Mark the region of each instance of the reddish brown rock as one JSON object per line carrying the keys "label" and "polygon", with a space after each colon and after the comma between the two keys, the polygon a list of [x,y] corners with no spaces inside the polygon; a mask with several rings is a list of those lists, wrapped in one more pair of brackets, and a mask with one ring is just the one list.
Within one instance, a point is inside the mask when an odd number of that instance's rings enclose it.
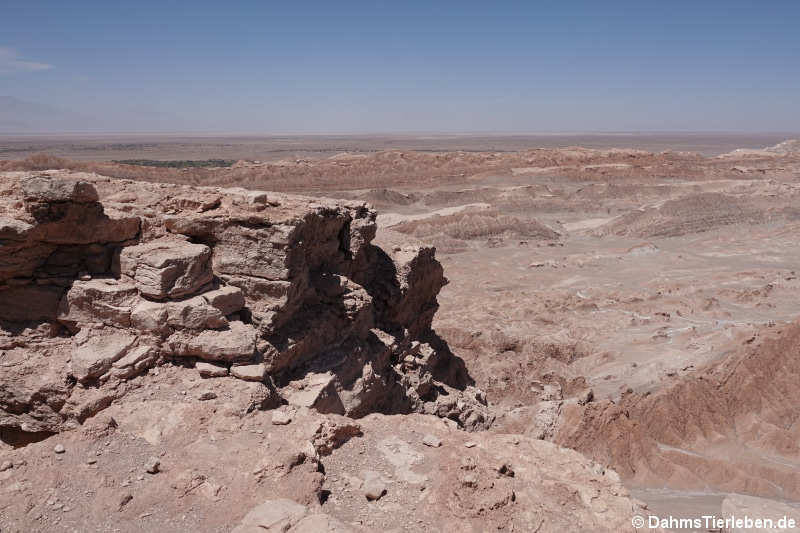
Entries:
{"label": "reddish brown rock", "polygon": [[178,239],[160,239],[146,243],[125,248],[120,255],[120,264],[122,273],[133,280],[139,290],[144,296],[157,299],[174,298],[193,294],[213,279],[210,262],[211,251],[206,245],[194,244]]}
{"label": "reddish brown rock", "polygon": [[90,333],[86,341],[73,350],[71,357],[71,374],[80,381],[85,381],[102,376],[112,367],[113,363],[123,358],[137,339],[132,335],[123,333],[102,331],[95,331]]}
{"label": "reddish brown rock", "polygon": [[[432,248],[408,247],[390,254],[371,244],[375,231],[376,212],[363,203],[308,198],[235,189],[202,188],[117,181],[81,173],[49,172],[3,183],[1,201],[7,208],[0,222],[0,232],[11,251],[0,260],[0,320],[57,322],[82,335],[68,342],[73,360],[63,370],[88,387],[136,378],[160,358],[188,358],[234,365],[229,374],[239,380],[261,382],[270,388],[273,377],[283,385],[252,405],[271,406],[282,401],[324,412],[359,417],[374,411],[399,412],[415,411],[436,412],[472,429],[488,426],[492,420],[456,372],[441,373],[455,359],[448,350],[428,347],[418,358],[420,338],[429,334],[438,291],[446,283]],[[439,391],[446,391],[447,401],[436,401]],[[410,357],[415,364],[393,365]]]}
{"label": "reddish brown rock", "polygon": [[206,330],[199,332],[176,332],[166,340],[166,344],[172,355],[179,357],[196,357],[208,361],[216,361],[233,362],[250,360],[254,354],[256,337],[256,331],[252,326],[238,322],[231,322],[226,330]]}
{"label": "reddish brown rock", "polygon": [[75,281],[59,303],[58,320],[73,329],[78,328],[80,324],[99,322],[120,327],[129,327],[131,323],[131,309],[137,300],[138,293],[136,288],[133,284],[111,278],[104,279],[92,279],[88,281]]}

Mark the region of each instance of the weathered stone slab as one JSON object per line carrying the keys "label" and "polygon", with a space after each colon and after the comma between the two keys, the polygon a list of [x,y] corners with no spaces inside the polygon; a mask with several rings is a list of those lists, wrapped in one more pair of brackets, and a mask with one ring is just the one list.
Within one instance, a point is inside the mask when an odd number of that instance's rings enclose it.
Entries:
{"label": "weathered stone slab", "polygon": [[266,374],[266,366],[262,364],[255,364],[253,365],[248,365],[232,366],[230,370],[231,375],[237,378],[247,381],[262,381]]}
{"label": "weathered stone slab", "polygon": [[151,346],[140,346],[131,350],[124,356],[112,364],[112,371],[113,377],[120,378],[129,378],[144,370],[148,366],[152,364],[156,358],[156,352]]}
{"label": "weathered stone slab", "polygon": [[239,322],[231,322],[226,330],[206,330],[198,333],[186,331],[176,332],[167,339],[166,343],[173,355],[195,357],[208,361],[224,361],[228,362],[247,361],[253,356],[255,349],[256,331],[252,326]]}
{"label": "weathered stone slab", "polygon": [[132,283],[113,279],[92,279],[87,281],[76,280],[61,300],[59,305],[58,320],[71,327],[75,327],[82,323],[102,322],[108,325],[114,325],[124,327],[129,327],[131,323],[131,310],[138,298],[138,291]]}
{"label": "weathered stone slab", "polygon": [[25,201],[50,202],[70,202],[81,203],[96,202],[100,199],[94,185],[84,181],[66,178],[59,178],[44,176],[34,176],[21,179],[20,184]]}
{"label": "weathered stone slab", "polygon": [[118,332],[109,333],[103,332],[89,336],[87,341],[72,351],[70,366],[72,375],[81,382],[94,378],[98,378],[112,368],[113,363],[123,358],[138,338],[129,334]]}
{"label": "weathered stone slab", "polygon": [[176,328],[199,329],[217,329],[227,325],[227,321],[220,310],[212,306],[201,295],[179,301],[157,302],[142,299],[131,312],[131,324],[138,329],[149,331],[156,331],[168,326]]}
{"label": "weathered stone slab", "polygon": [[228,370],[225,366],[217,364],[200,361],[196,363],[195,367],[198,371],[199,375],[204,378],[223,377],[228,375]]}
{"label": "weathered stone slab", "polygon": [[120,266],[123,274],[132,278],[143,295],[157,299],[175,298],[193,294],[212,280],[211,261],[211,250],[205,245],[191,243],[177,239],[164,238],[123,249],[120,258]]}
{"label": "weathered stone slab", "polygon": [[239,287],[229,286],[225,286],[217,289],[203,293],[202,296],[209,304],[218,309],[224,315],[229,315],[239,311],[244,307],[245,303],[243,292]]}

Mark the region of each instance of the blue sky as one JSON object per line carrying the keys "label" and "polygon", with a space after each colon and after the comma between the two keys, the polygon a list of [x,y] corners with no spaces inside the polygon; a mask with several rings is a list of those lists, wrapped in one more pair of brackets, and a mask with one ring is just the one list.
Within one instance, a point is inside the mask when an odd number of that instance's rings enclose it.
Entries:
{"label": "blue sky", "polygon": [[265,133],[666,131],[800,131],[800,1],[544,1],[310,2],[294,1],[212,2],[0,1],[0,95],[45,105],[65,113],[59,127],[76,130]]}

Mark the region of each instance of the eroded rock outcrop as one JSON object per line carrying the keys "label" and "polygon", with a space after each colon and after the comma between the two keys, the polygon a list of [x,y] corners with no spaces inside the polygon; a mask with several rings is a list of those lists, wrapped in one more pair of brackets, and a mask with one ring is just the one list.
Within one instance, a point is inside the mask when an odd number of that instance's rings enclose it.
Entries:
{"label": "eroded rock outcrop", "polygon": [[738,345],[732,342],[726,356],[701,367],[691,374],[673,377],[655,392],[627,392],[616,402],[607,399],[592,403],[564,402],[552,440],[557,443],[575,449],[600,462],[611,466],[625,479],[640,485],[659,483],[669,488],[686,489],[702,485],[723,492],[745,492],[768,498],[800,498],[800,480],[793,470],[785,470],[786,465],[796,464],[800,455],[795,410],[800,398],[797,382],[800,377],[800,323],[795,322],[778,326],[763,326],[755,336]]}
{"label": "eroded rock outcrop", "polygon": [[[54,433],[75,422],[74,411],[90,417],[93,406],[102,409],[127,389],[128,380],[165,360],[196,368],[200,376],[262,383],[273,407],[278,401],[357,418],[372,412],[424,412],[450,418],[471,430],[491,424],[483,393],[472,387],[462,364],[431,329],[437,294],[447,281],[431,247],[406,247],[385,251],[371,244],[375,231],[375,212],[364,203],[347,203],[235,189],[197,188],[113,180],[94,175],[51,172],[38,175],[6,175],[0,182],[0,313],[3,392],[0,396],[0,426],[9,431]],[[108,391],[102,400],[64,410],[70,398],[89,388]]]}

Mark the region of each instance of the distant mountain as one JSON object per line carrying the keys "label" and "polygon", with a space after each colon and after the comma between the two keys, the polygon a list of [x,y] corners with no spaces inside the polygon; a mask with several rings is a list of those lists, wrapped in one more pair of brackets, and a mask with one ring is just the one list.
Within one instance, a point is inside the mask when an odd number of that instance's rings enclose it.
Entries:
{"label": "distant mountain", "polygon": [[784,154],[795,153],[800,152],[800,140],[796,139],[791,139],[780,143],[776,145],[765,149],[765,151],[779,153]]}
{"label": "distant mountain", "polygon": [[0,96],[0,133],[56,132],[61,132],[81,130],[86,121],[81,115],[69,111],[65,111],[49,105],[21,100],[12,96]]}

